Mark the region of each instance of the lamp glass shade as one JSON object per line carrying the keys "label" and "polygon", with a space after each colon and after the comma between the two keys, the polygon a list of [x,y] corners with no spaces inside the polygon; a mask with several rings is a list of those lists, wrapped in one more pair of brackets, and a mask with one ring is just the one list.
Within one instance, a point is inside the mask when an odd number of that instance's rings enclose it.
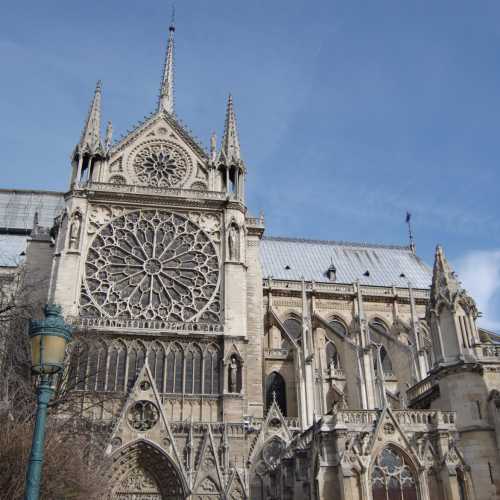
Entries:
{"label": "lamp glass shade", "polygon": [[65,349],[67,341],[64,337],[57,335],[52,335],[49,333],[45,332],[31,337],[32,367],[33,372],[40,374],[53,374],[59,371],[63,366],[65,355]]}

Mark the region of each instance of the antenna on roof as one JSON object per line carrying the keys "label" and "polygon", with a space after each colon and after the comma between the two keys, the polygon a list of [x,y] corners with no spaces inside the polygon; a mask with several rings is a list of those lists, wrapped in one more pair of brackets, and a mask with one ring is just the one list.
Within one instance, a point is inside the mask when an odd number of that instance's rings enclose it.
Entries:
{"label": "antenna on roof", "polygon": [[411,214],[408,210],[406,213],[406,218],[405,220],[408,227],[409,241],[410,245],[409,246],[411,250],[415,255],[416,251],[416,248],[414,240],[411,222]]}

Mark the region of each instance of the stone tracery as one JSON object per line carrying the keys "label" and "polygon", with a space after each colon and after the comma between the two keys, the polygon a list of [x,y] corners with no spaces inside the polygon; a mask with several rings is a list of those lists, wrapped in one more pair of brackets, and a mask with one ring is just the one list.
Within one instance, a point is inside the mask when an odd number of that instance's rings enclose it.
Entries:
{"label": "stone tracery", "polygon": [[86,290],[82,297],[83,313],[89,315],[104,315],[108,317],[154,320],[187,321],[196,319],[212,322],[218,322],[220,305],[216,297],[219,278],[219,260],[214,243],[198,226],[181,215],[159,210],[130,212],[115,219],[102,228],[91,243],[86,262]]}
{"label": "stone tracery", "polygon": [[133,167],[139,181],[145,185],[157,187],[173,187],[178,185],[188,176],[190,168],[190,162],[188,157],[184,151],[178,146],[169,142],[152,142],[142,147],[136,154],[133,161]]}

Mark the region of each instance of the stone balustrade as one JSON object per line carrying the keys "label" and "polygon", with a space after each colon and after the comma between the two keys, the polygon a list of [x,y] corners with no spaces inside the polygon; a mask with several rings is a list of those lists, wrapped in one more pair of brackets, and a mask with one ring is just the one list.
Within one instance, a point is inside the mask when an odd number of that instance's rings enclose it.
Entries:
{"label": "stone balustrade", "polygon": [[283,348],[273,348],[271,349],[266,349],[264,350],[264,354],[265,358],[282,359],[286,359],[289,357],[290,353],[289,349]]}
{"label": "stone balustrade", "polygon": [[110,329],[114,330],[118,329],[131,329],[154,330],[156,334],[160,330],[166,333],[187,334],[196,334],[198,333],[219,335],[223,333],[223,325],[218,323],[209,323],[195,322],[189,323],[159,320],[125,319],[114,319],[95,317],[69,317],[68,322],[79,329],[98,329],[103,330]]}
{"label": "stone balustrade", "polygon": [[492,344],[475,344],[475,350],[476,354],[479,359],[496,361],[500,361],[500,345]]}
{"label": "stone balustrade", "polygon": [[117,193],[122,193],[171,197],[202,199],[226,200],[227,194],[223,192],[207,191],[187,189],[160,187],[105,183],[93,181],[79,187],[79,189],[91,190],[95,191]]}
{"label": "stone balustrade", "polygon": [[409,388],[407,392],[407,396],[409,403],[415,400],[421,396],[431,391],[438,384],[435,380],[431,378],[426,378]]}

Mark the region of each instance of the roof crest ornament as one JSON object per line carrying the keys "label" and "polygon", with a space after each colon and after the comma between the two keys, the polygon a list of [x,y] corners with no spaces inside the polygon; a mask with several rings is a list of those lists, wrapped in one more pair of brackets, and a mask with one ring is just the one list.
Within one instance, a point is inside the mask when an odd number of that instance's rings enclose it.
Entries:
{"label": "roof crest ornament", "polygon": [[172,7],[172,16],[169,28],[169,32],[166,55],[163,70],[158,107],[158,111],[165,111],[171,114],[174,114],[174,44],[175,22],[175,7]]}
{"label": "roof crest ornament", "polygon": [[219,161],[227,166],[234,165],[239,165],[241,162],[241,154],[239,140],[238,136],[232,95],[229,94],[228,98],[223,138],[222,137],[221,148],[219,155]]}

